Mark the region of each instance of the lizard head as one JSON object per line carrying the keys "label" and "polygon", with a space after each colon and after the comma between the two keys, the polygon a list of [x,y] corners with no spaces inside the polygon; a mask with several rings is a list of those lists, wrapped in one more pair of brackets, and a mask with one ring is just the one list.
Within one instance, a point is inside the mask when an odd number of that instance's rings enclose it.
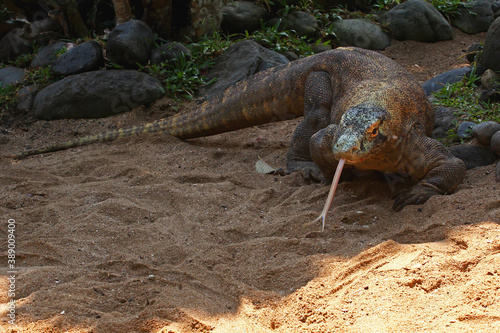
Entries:
{"label": "lizard head", "polygon": [[346,162],[355,166],[361,164],[367,165],[373,163],[372,159],[379,159],[380,155],[388,141],[392,141],[393,138],[390,125],[391,115],[386,109],[372,102],[366,102],[354,106],[348,109],[343,115],[339,124],[339,130],[336,142],[333,143],[332,149],[336,159],[344,158]]}

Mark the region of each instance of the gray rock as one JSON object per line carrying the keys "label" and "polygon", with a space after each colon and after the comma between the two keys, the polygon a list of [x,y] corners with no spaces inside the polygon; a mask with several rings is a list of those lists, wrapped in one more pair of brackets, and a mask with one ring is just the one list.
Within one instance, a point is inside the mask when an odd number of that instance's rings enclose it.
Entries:
{"label": "gray rock", "polygon": [[429,80],[425,82],[422,86],[426,93],[428,95],[443,88],[447,84],[451,84],[459,81],[463,79],[467,75],[471,72],[471,67],[463,67],[447,71],[449,72],[442,73]]}
{"label": "gray rock", "polygon": [[390,38],[382,29],[379,25],[369,21],[361,19],[348,19],[336,21],[333,25],[336,35],[340,42],[340,46],[353,46],[373,50],[383,50],[391,44]]}
{"label": "gray rock", "polygon": [[140,105],[148,105],[163,96],[164,90],[159,80],[149,75],[133,70],[101,70],[69,76],[46,87],[37,94],[34,104],[35,116],[39,119],[48,120],[66,118],[98,118],[128,111]]}
{"label": "gray rock", "polygon": [[500,17],[497,17],[491,25],[487,33],[484,45],[483,54],[483,63],[487,69],[490,69],[494,71],[500,71],[500,56],[499,58],[500,50]]}
{"label": "gray rock", "polygon": [[497,183],[500,183],[500,162],[498,162],[495,169],[495,178]]}
{"label": "gray rock", "polygon": [[495,84],[490,88],[492,89],[488,89],[482,90],[482,91],[479,97],[479,100],[487,103],[496,103],[500,102],[500,84]]}
{"label": "gray rock", "polygon": [[154,50],[151,54],[151,63],[158,65],[163,62],[167,62],[174,59],[178,59],[182,53],[187,59],[191,59],[191,52],[182,44],[175,42],[170,42],[165,44]]}
{"label": "gray rock", "polygon": [[460,145],[449,147],[449,151],[456,157],[460,159],[464,162],[467,169],[471,169],[475,167],[488,165],[492,164],[496,161],[497,157],[492,151],[489,147],[479,146],[474,146],[463,144]]}
{"label": "gray rock", "polygon": [[222,17],[221,28],[231,34],[236,33],[243,33],[246,31],[253,32],[261,27],[261,20],[265,20],[268,15],[267,10],[261,6],[249,1],[234,1],[223,7],[222,12]]}
{"label": "gray rock", "polygon": [[0,69],[0,86],[15,85],[25,79],[25,74],[24,69],[15,67],[6,67],[2,69]]}
{"label": "gray rock", "polygon": [[285,56],[265,48],[258,44],[252,41],[242,41],[234,44],[228,48],[222,56],[216,59],[216,63],[207,76],[208,79],[217,78],[217,82],[202,90],[201,95],[206,97],[220,93],[235,83],[244,79],[260,71],[268,69],[272,67],[289,63],[289,61]]}
{"label": "gray rock", "polygon": [[472,134],[481,144],[486,145],[490,145],[491,139],[493,135],[494,134],[499,131],[500,131],[500,124],[496,122],[492,121],[487,121],[476,125],[472,128],[471,132]]}
{"label": "gray rock", "polygon": [[279,29],[294,30],[298,36],[309,37],[313,36],[317,32],[319,28],[317,21],[315,17],[307,13],[300,11],[295,11],[282,18],[277,18],[273,19],[268,22],[269,25],[274,25],[279,21]]}
{"label": "gray rock", "polygon": [[145,65],[149,59],[154,42],[154,34],[147,24],[139,20],[131,20],[124,23],[117,25],[110,33],[106,47],[106,56],[110,61],[127,68],[136,68],[138,64]]}
{"label": "gray rock", "polygon": [[31,51],[30,42],[22,36],[23,30],[19,28],[17,28],[8,32],[0,41],[0,62],[11,60],[22,54],[30,53]]}
{"label": "gray rock", "polygon": [[493,1],[492,5],[492,9],[494,13],[494,17],[496,18],[500,16],[500,1],[498,0],[494,1]]}
{"label": "gray rock", "polygon": [[434,42],[453,39],[453,35],[451,27],[446,20],[433,5],[423,0],[410,0],[398,5],[380,16],[381,22],[388,25],[392,32],[395,39],[402,40],[413,40],[423,42]]}
{"label": "gray rock", "polygon": [[65,76],[81,73],[98,69],[100,67],[105,63],[101,46],[95,41],[88,41],[74,47],[69,50],[57,58],[51,67],[51,71],[56,75]]}
{"label": "gray rock", "polygon": [[[332,50],[332,46],[331,45],[319,44],[318,45],[314,44],[316,45],[311,45],[312,52],[315,54],[327,51]],[[297,59],[293,59],[296,60],[299,58],[297,56]]]}
{"label": "gray rock", "polygon": [[467,140],[471,138],[472,138],[472,136],[471,129],[476,125],[474,122],[466,121],[460,124],[457,130],[457,137],[463,140]]}
{"label": "gray rock", "polygon": [[325,8],[342,7],[346,7],[349,9],[359,9],[370,10],[372,7],[372,1],[368,0],[315,0],[314,2],[318,4],[319,4]]}
{"label": "gray rock", "polygon": [[466,3],[471,7],[465,8],[460,8],[458,15],[454,15],[451,19],[452,25],[456,27],[462,31],[469,34],[474,34],[487,31],[489,27],[494,20],[494,15],[492,7],[492,0],[478,0]]}
{"label": "gray rock", "polygon": [[447,132],[452,129],[456,127],[457,120],[457,116],[455,114],[455,110],[451,108],[443,107],[439,106],[435,108],[435,122],[434,129],[432,133],[432,137],[436,139],[443,138],[447,138]]}
{"label": "gray rock", "polygon": [[34,100],[38,92],[38,88],[34,85],[29,85],[31,86],[26,86],[20,89],[17,94],[17,108],[21,111],[31,111],[33,108]]}
{"label": "gray rock", "polygon": [[466,58],[468,62],[472,64],[474,62],[479,62],[481,58],[483,49],[483,45],[480,43],[476,43],[469,46],[466,52]]}
{"label": "gray rock", "polygon": [[57,58],[57,54],[65,49],[69,49],[75,46],[75,43],[70,43],[59,41],[61,42],[55,42],[44,47],[40,49],[32,61],[30,65],[31,68],[41,67],[42,66],[46,66],[53,63]]}
{"label": "gray rock", "polygon": [[492,151],[496,153],[498,155],[500,155],[500,131],[497,131],[491,138],[490,146]]}
{"label": "gray rock", "polygon": [[498,80],[500,76],[495,72],[489,69],[485,71],[481,78],[481,84],[484,90],[485,89],[492,89],[495,84]]}

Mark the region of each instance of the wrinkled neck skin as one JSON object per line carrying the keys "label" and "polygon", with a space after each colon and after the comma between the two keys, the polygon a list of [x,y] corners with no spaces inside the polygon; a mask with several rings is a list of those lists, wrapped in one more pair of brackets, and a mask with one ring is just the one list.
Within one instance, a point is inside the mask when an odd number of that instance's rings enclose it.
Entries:
{"label": "wrinkled neck skin", "polygon": [[338,126],[338,130],[332,141],[332,151],[336,160],[345,159],[347,164],[361,170],[376,170],[384,172],[398,172],[399,161],[401,157],[400,148],[405,139],[395,134],[400,132],[394,130],[395,128],[391,118],[391,114],[383,107],[373,102],[366,102],[352,107],[344,113]]}

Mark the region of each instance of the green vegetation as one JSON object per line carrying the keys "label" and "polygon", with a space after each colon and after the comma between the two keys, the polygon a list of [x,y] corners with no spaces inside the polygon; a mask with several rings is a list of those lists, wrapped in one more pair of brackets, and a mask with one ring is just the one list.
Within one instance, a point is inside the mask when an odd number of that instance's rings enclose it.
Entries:
{"label": "green vegetation", "polygon": [[[435,98],[432,104],[440,106],[450,107],[456,109],[455,113],[459,118],[458,123],[465,121],[471,121],[477,123],[488,121],[495,121],[500,123],[500,103],[496,102],[483,101],[479,99],[476,82],[481,78],[476,75],[475,67],[472,67],[472,72],[462,80],[453,84],[448,84],[443,88],[433,94]],[[448,144],[459,140],[454,129],[448,132],[444,142]]]}
{"label": "green vegetation", "polygon": [[[149,63],[139,69],[159,78],[163,83],[166,91],[169,96],[175,99],[187,98],[192,99],[200,86],[210,83],[204,75],[213,64],[214,59],[232,44],[242,40],[252,40],[268,48],[280,53],[294,52],[298,57],[303,57],[313,54],[314,45],[329,45],[335,42],[335,32],[333,28],[333,21],[349,18],[364,18],[374,20],[377,14],[390,9],[405,0],[375,0],[370,13],[351,11],[341,7],[326,10],[312,0],[298,0],[294,1],[280,0],[261,0],[274,17],[282,17],[299,10],[304,11],[314,16],[318,22],[320,29],[319,33],[313,38],[299,37],[293,30],[287,30],[278,23],[272,26],[262,25],[261,29],[252,33],[241,34],[226,36],[221,32],[217,32],[198,41],[187,41],[186,46],[191,52],[190,56],[182,55],[177,59],[157,65]],[[436,94],[436,104],[458,108],[461,119],[477,121],[492,120],[500,121],[498,104],[486,103],[479,100],[475,90],[475,74],[467,80],[453,85],[448,85]],[[33,84],[43,87],[55,81],[49,66],[27,71],[27,77],[21,85],[0,88],[0,99],[3,105],[2,109],[11,108],[15,105],[17,91],[25,85]],[[460,0],[427,0],[446,16],[456,15],[461,8],[468,7]],[[20,56],[7,64],[0,64],[0,68],[6,66],[26,67],[32,60],[37,50],[37,45],[33,45],[34,53]],[[0,22],[11,19],[11,14],[4,7],[0,7]],[[124,67],[108,62],[105,67],[118,69]],[[94,38],[104,43],[94,32]],[[67,50],[61,50],[56,57]],[[159,43],[164,42],[158,38]]]}

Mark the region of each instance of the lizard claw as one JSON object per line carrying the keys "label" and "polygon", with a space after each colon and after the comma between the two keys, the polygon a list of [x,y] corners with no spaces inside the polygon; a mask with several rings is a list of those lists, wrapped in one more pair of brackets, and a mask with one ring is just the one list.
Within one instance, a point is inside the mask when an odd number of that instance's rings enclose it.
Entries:
{"label": "lizard claw", "polygon": [[419,184],[408,190],[404,190],[396,194],[393,198],[395,200],[392,209],[397,212],[402,210],[405,206],[410,205],[417,205],[425,203],[430,197],[434,195],[443,194],[443,192],[436,187],[430,184]]}

